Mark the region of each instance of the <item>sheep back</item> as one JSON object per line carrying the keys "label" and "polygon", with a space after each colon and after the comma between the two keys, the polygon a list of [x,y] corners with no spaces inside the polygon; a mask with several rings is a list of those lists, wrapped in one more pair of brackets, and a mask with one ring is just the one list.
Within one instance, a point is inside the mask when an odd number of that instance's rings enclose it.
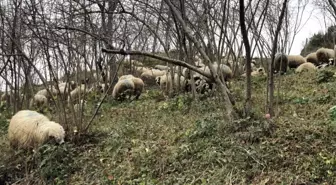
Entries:
{"label": "sheep back", "polygon": [[8,132],[8,136],[11,146],[15,148],[29,148],[36,147],[46,142],[50,137],[54,137],[58,143],[63,143],[65,134],[63,127],[57,123],[51,121],[45,116],[35,111],[23,110],[16,113],[12,118],[9,125]]}
{"label": "sheep back", "polygon": [[122,97],[120,96],[123,94],[129,94],[129,95],[133,93],[135,88],[134,82],[130,79],[126,78],[128,79],[125,79],[118,81],[114,87],[112,94],[112,96],[114,99],[118,99]]}
{"label": "sheep back", "polygon": [[291,68],[296,68],[302,64],[306,62],[306,59],[300,55],[289,55],[287,56],[288,60],[288,67]]}
{"label": "sheep back", "polygon": [[312,63],[316,66],[320,65],[319,64],[317,57],[316,52],[315,52],[308,54],[306,57],[306,62],[308,62]]}
{"label": "sheep back", "polygon": [[317,50],[316,53],[316,54],[319,64],[320,66],[320,64],[329,63],[329,59],[332,58],[334,58],[335,54],[334,56],[334,50],[332,49],[325,48],[321,48]]}
{"label": "sheep back", "polygon": [[307,62],[302,64],[294,71],[298,73],[305,71],[315,71],[317,69],[315,65],[313,63]]}

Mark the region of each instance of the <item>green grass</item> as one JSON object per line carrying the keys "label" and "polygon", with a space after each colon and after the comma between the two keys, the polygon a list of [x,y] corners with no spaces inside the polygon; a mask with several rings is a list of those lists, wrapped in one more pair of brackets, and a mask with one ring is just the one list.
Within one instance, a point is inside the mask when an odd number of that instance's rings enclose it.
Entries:
{"label": "green grass", "polygon": [[[89,133],[76,142],[67,141],[65,145],[60,146],[46,145],[42,147],[35,154],[27,154],[23,152],[16,152],[9,149],[6,136],[7,122],[5,117],[0,117],[0,143],[1,151],[0,176],[6,174],[11,183],[23,178],[28,182],[55,184],[238,184],[298,184],[302,183],[323,184],[336,184],[336,133],[335,112],[328,110],[336,104],[336,80],[328,74],[314,73],[290,74],[276,78],[276,83],[281,85],[280,92],[276,91],[276,104],[275,109],[277,117],[268,121],[264,117],[265,111],[266,77],[253,78],[252,116],[248,119],[237,119],[233,124],[225,121],[223,100],[218,97],[210,97],[197,101],[192,100],[186,95],[180,95],[163,102],[159,90],[147,90],[138,101],[118,103],[109,99],[104,104]],[[237,101],[236,108],[242,110],[244,99],[244,80],[234,80],[231,86],[231,90]],[[89,102],[89,110],[94,102]]]}

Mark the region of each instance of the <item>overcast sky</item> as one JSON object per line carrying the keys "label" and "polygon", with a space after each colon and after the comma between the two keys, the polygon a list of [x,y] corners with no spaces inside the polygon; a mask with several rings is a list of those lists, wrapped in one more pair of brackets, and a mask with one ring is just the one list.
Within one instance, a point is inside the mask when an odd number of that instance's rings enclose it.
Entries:
{"label": "overcast sky", "polygon": [[[292,54],[299,55],[302,49],[305,42],[306,38],[310,38],[313,34],[322,31],[324,32],[326,28],[325,29],[324,17],[321,11],[322,10],[317,9],[311,2],[306,8],[306,9],[303,16],[302,24],[306,21],[308,22],[303,26],[301,30],[297,35],[293,44],[292,50],[291,50],[290,54]],[[312,16],[309,18],[311,12],[312,12]],[[331,24],[326,24],[329,25]]]}

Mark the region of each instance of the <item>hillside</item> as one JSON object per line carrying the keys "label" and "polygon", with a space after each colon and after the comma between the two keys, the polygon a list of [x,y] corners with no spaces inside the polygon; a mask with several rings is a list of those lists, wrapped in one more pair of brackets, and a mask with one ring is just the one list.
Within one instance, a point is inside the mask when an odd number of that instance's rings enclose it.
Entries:
{"label": "hillside", "polygon": [[[336,120],[336,111],[331,113],[327,111],[336,104],[336,78],[328,77],[328,73],[319,71],[318,73],[290,74],[276,78],[276,83],[281,83],[280,94],[276,93],[277,105],[276,110],[278,117],[272,120],[265,120],[264,115],[264,109],[266,89],[266,77],[253,78],[253,116],[248,119],[236,120],[234,124],[229,124],[223,120],[223,101],[218,97],[203,97],[197,101],[193,101],[186,95],[180,95],[164,102],[159,90],[148,88],[138,101],[119,103],[109,99],[103,105],[98,117],[95,121],[89,135],[82,136],[79,141],[68,141],[62,146],[45,145],[35,153],[15,152],[9,149],[8,142],[6,136],[8,123],[6,119],[10,118],[5,111],[0,114],[0,184],[5,180],[10,183],[17,182],[21,184],[43,184],[42,179],[50,184],[238,184],[336,184],[336,131],[334,119]],[[230,87],[237,101],[236,107],[238,111],[243,108],[245,79],[235,79]],[[92,114],[93,107],[96,102],[89,100],[86,114],[89,118]],[[336,68],[327,70],[336,72]]]}

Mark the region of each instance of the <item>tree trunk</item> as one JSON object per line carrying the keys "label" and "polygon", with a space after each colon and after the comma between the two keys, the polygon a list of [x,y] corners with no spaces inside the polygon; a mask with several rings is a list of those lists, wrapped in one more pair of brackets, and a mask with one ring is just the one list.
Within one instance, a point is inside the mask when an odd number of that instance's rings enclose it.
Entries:
{"label": "tree trunk", "polygon": [[268,112],[272,117],[274,114],[274,110],[273,106],[274,98],[274,76],[273,72],[274,66],[274,61],[276,50],[277,50],[278,36],[281,29],[281,27],[285,13],[285,12],[287,5],[287,1],[289,0],[284,0],[280,16],[279,17],[279,22],[278,22],[276,30],[275,35],[273,42],[272,52],[271,59],[271,63],[269,66],[269,72],[268,70],[269,78],[269,87],[268,85],[269,91],[269,95],[268,97],[269,99],[267,107],[268,107]]}
{"label": "tree trunk", "polygon": [[252,90],[251,81],[251,71],[252,73],[251,64],[251,50],[248,38],[248,35],[245,24],[245,13],[244,0],[240,0],[240,23],[241,31],[245,48],[246,58],[246,91],[245,110],[245,115],[246,117],[250,116],[251,104],[251,94]]}

